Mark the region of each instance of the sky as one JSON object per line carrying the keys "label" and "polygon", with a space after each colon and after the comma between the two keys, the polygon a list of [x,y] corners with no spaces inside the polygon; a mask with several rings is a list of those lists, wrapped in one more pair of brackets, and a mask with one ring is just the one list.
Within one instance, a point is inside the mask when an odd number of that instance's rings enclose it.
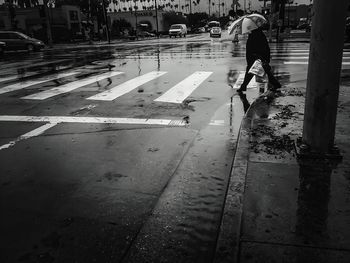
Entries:
{"label": "sky", "polygon": [[[231,8],[232,0],[210,0],[212,4],[213,3],[216,3],[215,7],[211,6],[211,12],[218,12],[218,4],[224,2],[225,4],[224,11],[220,5],[220,12],[222,15],[222,12],[227,13]],[[251,9],[251,10],[255,10],[260,11],[262,6],[263,6],[263,1],[253,0],[238,0],[241,5],[241,9],[245,8],[244,7],[244,1],[246,4],[246,8],[248,9],[250,3]],[[200,0],[200,4],[196,7],[192,7],[192,12],[204,12],[208,11],[208,6],[209,0]],[[309,4],[311,0],[294,0],[294,5],[295,3],[300,4]],[[180,7],[185,2],[189,3],[187,2],[190,0],[174,0],[172,4],[179,3],[180,3]],[[0,0],[0,4],[4,3],[5,0]],[[159,3],[162,0],[158,0]]]}

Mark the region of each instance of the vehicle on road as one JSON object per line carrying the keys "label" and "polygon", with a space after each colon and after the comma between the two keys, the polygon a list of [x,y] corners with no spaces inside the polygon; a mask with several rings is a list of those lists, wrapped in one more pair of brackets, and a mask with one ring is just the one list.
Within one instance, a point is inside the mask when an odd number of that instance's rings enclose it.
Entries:
{"label": "vehicle on road", "polygon": [[2,42],[0,42],[0,56],[3,55],[4,51],[6,47],[6,43]]}
{"label": "vehicle on road", "polygon": [[212,29],[210,31],[210,37],[221,37],[221,35],[222,31],[220,27],[212,27]]}
{"label": "vehicle on road", "polygon": [[169,30],[169,36],[170,38],[174,36],[176,38],[177,36],[182,37],[186,37],[187,33],[187,26],[184,24],[172,24]]}
{"label": "vehicle on road", "polygon": [[206,32],[205,27],[199,27],[195,29],[194,32],[195,33],[205,33]]}
{"label": "vehicle on road", "polygon": [[146,38],[149,37],[153,37],[157,36],[153,33],[146,31],[140,31],[142,32],[138,32],[138,37]]}
{"label": "vehicle on road", "polygon": [[6,45],[6,50],[26,50],[30,52],[34,51],[38,51],[46,46],[45,45],[41,40],[40,40],[33,38],[30,37],[22,33],[14,31],[0,31],[0,41],[5,43]]}
{"label": "vehicle on road", "polygon": [[207,28],[207,32],[210,32],[213,27],[220,27],[220,22],[216,21],[212,21],[208,22],[208,23],[206,27]]}
{"label": "vehicle on road", "polygon": [[345,36],[345,40],[346,42],[350,42],[350,17],[347,17],[346,20]]}
{"label": "vehicle on road", "polygon": [[309,20],[306,18],[301,18],[300,17],[299,22],[297,26],[297,29],[301,30],[305,30],[306,32],[310,32],[311,30],[311,21],[307,21]]}

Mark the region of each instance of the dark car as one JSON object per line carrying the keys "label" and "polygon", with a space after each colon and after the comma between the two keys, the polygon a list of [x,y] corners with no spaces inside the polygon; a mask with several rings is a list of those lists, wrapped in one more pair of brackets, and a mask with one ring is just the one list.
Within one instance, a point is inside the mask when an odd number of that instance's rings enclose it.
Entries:
{"label": "dark car", "polygon": [[350,17],[347,17],[346,20],[345,36],[345,40],[346,42],[350,42]]}
{"label": "dark car", "polygon": [[41,49],[45,46],[43,42],[40,40],[33,38],[30,37],[22,33],[14,31],[0,31],[0,40],[1,42],[5,42],[6,46],[6,50],[26,50],[30,52],[31,51],[37,51]]}
{"label": "dark car", "polygon": [[4,42],[0,42],[0,55],[2,55],[3,54],[6,47],[6,44]]}

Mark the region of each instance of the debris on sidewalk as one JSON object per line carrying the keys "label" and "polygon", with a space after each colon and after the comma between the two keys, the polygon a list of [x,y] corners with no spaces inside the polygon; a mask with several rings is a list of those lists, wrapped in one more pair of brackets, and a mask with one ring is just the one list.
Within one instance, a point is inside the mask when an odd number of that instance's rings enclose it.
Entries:
{"label": "debris on sidewalk", "polygon": [[274,128],[267,126],[264,124],[260,124],[251,130],[251,134],[254,138],[258,138],[260,139],[251,141],[250,148],[254,153],[265,152],[272,155],[283,155],[285,152],[292,153],[294,149],[294,140],[290,136],[286,134],[278,135],[277,130],[278,127]]}

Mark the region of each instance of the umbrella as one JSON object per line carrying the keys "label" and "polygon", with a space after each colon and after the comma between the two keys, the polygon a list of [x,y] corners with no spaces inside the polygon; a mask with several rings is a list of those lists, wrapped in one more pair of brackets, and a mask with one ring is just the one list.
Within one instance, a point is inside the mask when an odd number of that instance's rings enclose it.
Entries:
{"label": "umbrella", "polygon": [[233,34],[236,30],[237,33],[241,33],[241,28],[243,20],[244,17],[241,17],[236,20],[232,22],[228,29],[229,34]]}
{"label": "umbrella", "polygon": [[261,26],[265,23],[267,22],[267,21],[264,16],[263,16],[259,14],[249,14],[251,15],[246,15],[236,20],[229,26],[228,30],[229,34],[237,33],[240,34],[244,34],[249,32]]}

